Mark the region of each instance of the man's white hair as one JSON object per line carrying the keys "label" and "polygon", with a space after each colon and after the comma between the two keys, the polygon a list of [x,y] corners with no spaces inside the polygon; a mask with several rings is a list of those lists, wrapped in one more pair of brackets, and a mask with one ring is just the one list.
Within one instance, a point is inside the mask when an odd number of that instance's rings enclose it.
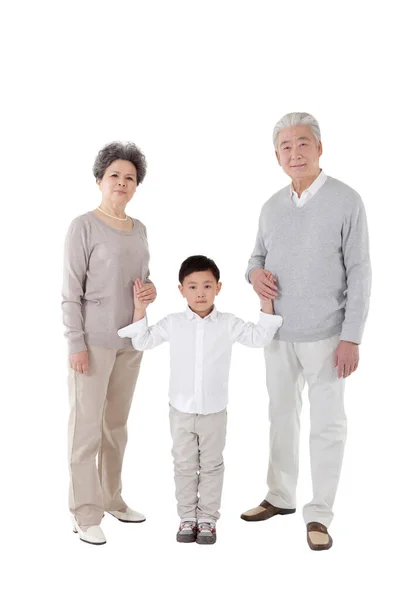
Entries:
{"label": "man's white hair", "polygon": [[279,133],[282,129],[298,125],[306,125],[311,127],[314,136],[317,142],[321,141],[321,134],[319,125],[317,120],[311,114],[303,112],[293,112],[287,114],[278,121],[275,126],[273,132],[273,143],[276,151],[278,150],[277,143]]}

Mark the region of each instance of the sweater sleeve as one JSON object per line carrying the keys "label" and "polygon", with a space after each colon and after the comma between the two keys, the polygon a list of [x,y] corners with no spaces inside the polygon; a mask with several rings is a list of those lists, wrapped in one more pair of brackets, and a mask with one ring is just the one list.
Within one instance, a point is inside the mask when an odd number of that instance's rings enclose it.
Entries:
{"label": "sweater sleeve", "polygon": [[265,259],[267,255],[267,250],[265,246],[263,228],[262,223],[264,216],[264,210],[262,210],[260,215],[257,235],[254,249],[248,263],[247,269],[245,275],[246,280],[250,283],[250,272],[255,268],[260,268],[264,269],[265,263]]}
{"label": "sweater sleeve", "polygon": [[369,251],[368,230],[365,210],[362,200],[358,197],[350,216],[345,220],[342,231],[342,245],[343,257],[346,275],[347,287],[344,293],[346,297],[345,314],[345,319],[342,326],[341,340],[354,342],[360,344],[368,312],[371,283],[371,269]]}
{"label": "sweater sleeve", "polygon": [[[146,275],[144,279],[144,283],[153,283],[150,278],[150,271],[148,267]],[[147,229],[142,223],[144,238],[145,236],[146,243],[148,243],[147,233]]]}
{"label": "sweater sleeve", "polygon": [[90,250],[89,252],[88,232],[83,224],[80,220],[76,219],[70,225],[65,241],[63,285],[62,292],[62,302],[63,322],[66,328],[65,336],[68,342],[69,354],[76,353],[87,349],[84,338],[84,327],[82,309],[82,301],[85,291],[85,286]]}

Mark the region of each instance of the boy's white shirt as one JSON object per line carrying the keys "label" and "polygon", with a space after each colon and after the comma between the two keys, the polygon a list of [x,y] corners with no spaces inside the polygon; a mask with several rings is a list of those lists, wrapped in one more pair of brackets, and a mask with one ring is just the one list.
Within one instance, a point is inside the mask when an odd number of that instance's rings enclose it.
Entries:
{"label": "boy's white shirt", "polygon": [[283,321],[281,316],[260,312],[258,324],[243,321],[232,314],[218,312],[215,307],[206,318],[201,318],[188,307],[185,312],[170,314],[149,328],[146,317],[119,330],[118,336],[132,338],[132,344],[138,350],[146,350],[154,348],[164,342],[170,342],[170,374],[169,397],[172,406],[182,412],[197,414],[208,414],[218,412],[226,408],[228,401],[228,384],[232,345],[237,342],[250,347],[261,348],[269,344]]}

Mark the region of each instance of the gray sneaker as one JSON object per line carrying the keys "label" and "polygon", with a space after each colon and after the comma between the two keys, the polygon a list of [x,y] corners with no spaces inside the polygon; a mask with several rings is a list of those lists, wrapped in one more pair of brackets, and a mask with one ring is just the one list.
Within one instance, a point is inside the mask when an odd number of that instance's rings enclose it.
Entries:
{"label": "gray sneaker", "polygon": [[195,521],[182,521],[180,525],[177,533],[176,538],[178,542],[187,543],[195,542],[197,533],[197,525]]}
{"label": "gray sneaker", "polygon": [[200,522],[197,528],[197,535],[196,542],[199,544],[214,544],[216,541],[216,530],[215,523],[207,522]]}

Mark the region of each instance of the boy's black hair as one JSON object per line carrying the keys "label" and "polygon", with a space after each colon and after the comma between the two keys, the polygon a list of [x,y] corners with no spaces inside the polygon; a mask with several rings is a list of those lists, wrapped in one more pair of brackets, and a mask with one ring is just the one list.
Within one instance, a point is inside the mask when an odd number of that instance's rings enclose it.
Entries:
{"label": "boy's black hair", "polygon": [[210,270],[218,283],[220,278],[220,272],[217,266],[213,260],[202,255],[195,255],[187,258],[182,264],[179,271],[179,281],[181,285],[185,277],[195,272],[207,271]]}

